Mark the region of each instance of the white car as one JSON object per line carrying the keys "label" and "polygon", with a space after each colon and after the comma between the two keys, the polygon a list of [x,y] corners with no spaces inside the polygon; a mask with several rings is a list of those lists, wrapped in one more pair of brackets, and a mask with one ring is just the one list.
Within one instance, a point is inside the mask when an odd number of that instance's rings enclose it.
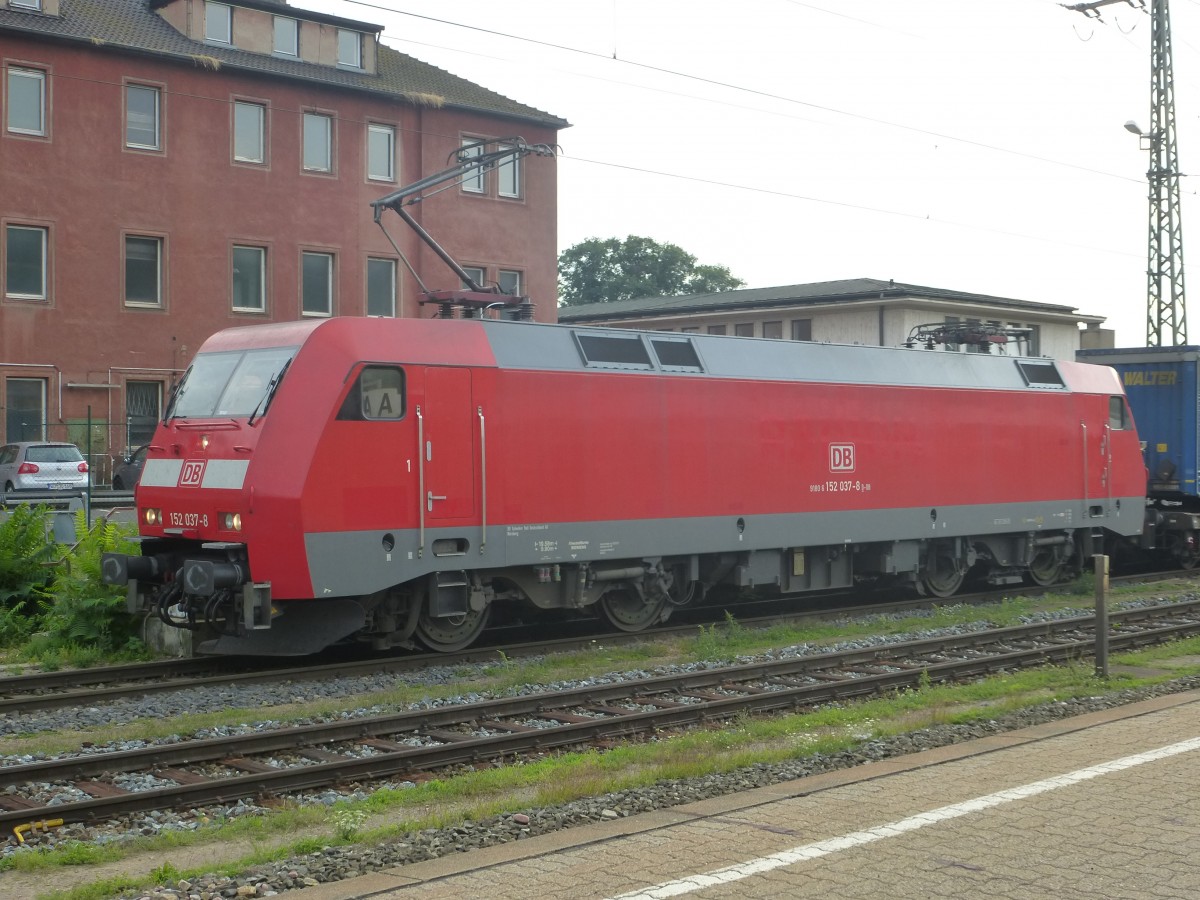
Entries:
{"label": "white car", "polygon": [[89,479],[89,468],[78,447],[69,443],[39,442],[21,442],[0,446],[0,480],[6,493],[18,490],[69,490],[86,489]]}

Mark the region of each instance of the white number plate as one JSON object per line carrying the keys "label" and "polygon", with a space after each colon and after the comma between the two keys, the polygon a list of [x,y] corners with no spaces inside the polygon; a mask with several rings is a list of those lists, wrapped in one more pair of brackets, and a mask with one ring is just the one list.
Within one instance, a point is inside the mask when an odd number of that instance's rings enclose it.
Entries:
{"label": "white number plate", "polygon": [[168,512],[168,519],[171,526],[178,527],[207,527],[209,523],[209,518],[207,514],[188,512]]}

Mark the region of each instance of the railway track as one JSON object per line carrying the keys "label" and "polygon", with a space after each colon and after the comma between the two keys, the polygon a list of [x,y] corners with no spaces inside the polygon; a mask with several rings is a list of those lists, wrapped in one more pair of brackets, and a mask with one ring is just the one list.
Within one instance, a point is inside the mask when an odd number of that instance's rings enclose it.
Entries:
{"label": "railway track", "polygon": [[[569,652],[599,643],[610,646],[646,640],[693,636],[699,624],[721,619],[724,605],[680,611],[675,618],[680,624],[665,625],[643,633],[608,632],[578,621],[575,636],[514,642],[506,632],[491,634],[476,647],[455,653],[402,652],[397,655],[344,658],[329,662],[309,661],[299,664],[287,657],[284,665],[279,658],[200,658],[161,660],[134,664],[0,676],[0,716],[30,711],[103,704],[115,700],[203,687],[311,681],[369,673],[412,671],[432,665],[446,666],[493,661],[502,649],[505,658],[514,659],[533,655]],[[765,601],[757,607],[777,610],[737,619],[747,628],[762,627],[783,621],[800,622],[846,616],[891,615],[948,604],[950,600],[911,598],[846,606],[845,594],[809,600],[813,609],[777,611],[786,601]],[[955,596],[953,604],[985,604],[997,602],[995,592]],[[1112,579],[1113,583],[1194,575],[1194,572],[1174,572]],[[1044,587],[1024,590],[1004,590],[1004,596],[1045,592]],[[512,632],[527,637],[530,630],[524,626]],[[752,611],[755,607],[742,606],[738,609]]]}
{"label": "railway track", "polygon": [[[200,806],[314,790],[340,784],[366,782],[494,760],[720,722],[739,715],[779,712],[915,686],[922,681],[941,682],[1029,666],[1087,658],[1093,649],[1092,617],[1088,616],[970,634],[583,687],[570,690],[273,730],[247,735],[196,740],[0,767],[0,829],[49,818],[73,822],[102,822],[128,813]],[[1112,613],[1109,646],[1117,651],[1200,633],[1200,600]],[[43,807],[35,798],[44,785],[67,782],[89,799]],[[149,773],[162,786],[132,792],[120,786],[123,773]]]}

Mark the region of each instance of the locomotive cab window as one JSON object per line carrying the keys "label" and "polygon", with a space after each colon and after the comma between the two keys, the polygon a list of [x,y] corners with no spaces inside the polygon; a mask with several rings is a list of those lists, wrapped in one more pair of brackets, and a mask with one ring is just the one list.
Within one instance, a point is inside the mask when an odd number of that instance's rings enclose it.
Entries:
{"label": "locomotive cab window", "polygon": [[298,347],[275,347],[242,351],[229,351],[199,354],[178,385],[165,418],[256,417],[264,414]]}
{"label": "locomotive cab window", "polygon": [[1126,430],[1130,428],[1131,417],[1129,413],[1124,397],[1120,396],[1110,396],[1109,401],[1109,427],[1113,430]]}
{"label": "locomotive cab window", "polygon": [[404,371],[398,367],[367,365],[360,371],[341,406],[337,418],[341,420],[380,421],[395,421],[404,418],[406,403]]}

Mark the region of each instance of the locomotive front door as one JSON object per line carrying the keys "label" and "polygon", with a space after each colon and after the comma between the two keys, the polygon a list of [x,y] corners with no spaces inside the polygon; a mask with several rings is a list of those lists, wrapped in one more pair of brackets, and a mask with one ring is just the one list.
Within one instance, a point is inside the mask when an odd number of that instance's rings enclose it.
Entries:
{"label": "locomotive front door", "polygon": [[424,468],[425,495],[422,499],[427,519],[446,524],[445,520],[472,520],[476,515],[475,488],[475,473],[479,450],[477,416],[472,397],[471,371],[467,369],[430,367],[426,370],[423,418],[424,445],[421,449]]}
{"label": "locomotive front door", "polygon": [[1082,423],[1084,448],[1084,475],[1086,506],[1084,514],[1092,519],[1107,516],[1112,498],[1111,469],[1112,458],[1111,453],[1112,432],[1107,422],[1097,421],[1091,424]]}

